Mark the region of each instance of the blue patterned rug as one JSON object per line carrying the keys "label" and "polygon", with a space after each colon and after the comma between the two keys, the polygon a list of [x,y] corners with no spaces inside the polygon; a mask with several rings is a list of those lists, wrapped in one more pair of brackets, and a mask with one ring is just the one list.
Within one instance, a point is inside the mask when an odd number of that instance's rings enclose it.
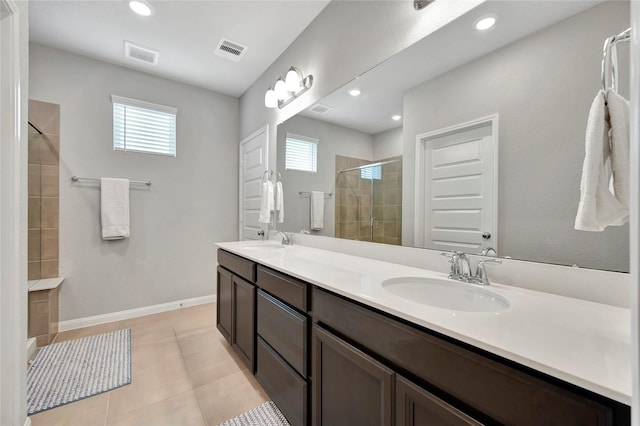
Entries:
{"label": "blue patterned rug", "polygon": [[28,371],[27,382],[27,415],[31,415],[108,391],[131,383],[131,329],[124,329],[113,332],[52,344],[41,348]]}
{"label": "blue patterned rug", "polygon": [[268,401],[260,406],[218,425],[219,426],[291,426],[273,401]]}

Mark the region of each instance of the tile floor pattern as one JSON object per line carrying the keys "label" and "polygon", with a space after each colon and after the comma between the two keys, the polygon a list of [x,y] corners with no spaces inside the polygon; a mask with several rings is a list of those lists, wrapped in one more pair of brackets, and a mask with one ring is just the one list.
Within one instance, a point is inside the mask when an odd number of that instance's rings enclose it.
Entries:
{"label": "tile floor pattern", "polygon": [[213,426],[260,405],[268,400],[268,396],[215,327],[215,304],[207,304],[183,309],[64,332],[57,335],[56,342],[108,332],[129,327],[132,331],[132,384],[105,393],[31,416],[33,426],[55,425],[78,426],[146,425],[151,426],[188,426],[192,425]]}

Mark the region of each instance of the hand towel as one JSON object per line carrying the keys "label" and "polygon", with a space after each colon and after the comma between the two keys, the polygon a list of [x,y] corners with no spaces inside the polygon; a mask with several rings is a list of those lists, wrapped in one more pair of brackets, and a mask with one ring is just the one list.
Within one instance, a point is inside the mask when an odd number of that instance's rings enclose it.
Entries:
{"label": "hand towel", "polygon": [[629,101],[613,90],[609,89],[606,94],[607,100],[607,107],[609,112],[611,163],[613,192],[616,198],[627,212],[623,222],[628,221],[628,213],[630,198],[630,150],[629,131],[630,109]]}
{"label": "hand towel", "polygon": [[310,200],[311,226],[310,226],[312,230],[319,230],[324,228],[324,192],[312,191]]}
{"label": "hand towel", "polygon": [[273,184],[270,180],[265,182],[263,182],[261,190],[261,207],[258,222],[269,224],[271,220],[271,213],[274,209],[274,191]]}
{"label": "hand towel", "polygon": [[611,155],[609,144],[609,126],[605,92],[600,90],[594,99],[589,113],[585,141],[585,155],[580,188],[581,192],[577,215],[575,221],[575,229],[586,231],[602,231],[608,225],[621,225],[628,214],[627,210],[609,190]]}
{"label": "hand towel", "polygon": [[282,184],[279,180],[276,184],[275,197],[275,210],[277,213],[277,223],[284,223],[284,201],[283,188]]}
{"label": "hand towel", "polygon": [[101,178],[101,214],[102,236],[103,240],[118,240],[130,237],[130,218],[129,195],[129,180],[125,179]]}

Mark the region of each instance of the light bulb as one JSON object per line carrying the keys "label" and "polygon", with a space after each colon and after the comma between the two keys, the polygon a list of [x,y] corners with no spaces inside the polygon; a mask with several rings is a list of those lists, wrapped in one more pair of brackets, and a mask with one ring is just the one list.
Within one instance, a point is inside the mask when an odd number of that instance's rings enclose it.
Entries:
{"label": "light bulb", "polygon": [[273,108],[277,107],[277,97],[275,92],[273,88],[270,88],[266,91],[265,96],[265,107],[269,108]]}
{"label": "light bulb", "polygon": [[392,120],[397,121],[401,120],[402,116],[400,115],[394,115],[390,118],[392,118]]}
{"label": "light bulb", "polygon": [[153,13],[153,9],[152,8],[147,2],[136,0],[129,2],[129,6],[131,10],[138,14],[142,16],[149,16]]}
{"label": "light bulb", "polygon": [[296,68],[292,66],[287,73],[285,79],[286,87],[289,92],[297,92],[300,90],[302,83],[302,77],[300,73]]}
{"label": "light bulb", "polygon": [[475,28],[480,31],[484,31],[493,28],[496,22],[496,17],[491,15],[481,18],[475,22]]}
{"label": "light bulb", "polygon": [[349,95],[356,97],[360,95],[361,93],[362,92],[358,89],[354,89],[356,88],[349,90]]}
{"label": "light bulb", "polygon": [[274,89],[276,96],[278,100],[284,100],[287,98],[288,94],[286,85],[285,81],[281,78],[279,78],[276,83],[274,87]]}

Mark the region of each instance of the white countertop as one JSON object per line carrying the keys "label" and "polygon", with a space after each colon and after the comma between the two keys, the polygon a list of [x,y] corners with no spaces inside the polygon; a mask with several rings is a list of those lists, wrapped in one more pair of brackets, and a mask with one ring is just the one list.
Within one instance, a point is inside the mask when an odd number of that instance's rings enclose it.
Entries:
{"label": "white countertop", "polygon": [[261,247],[280,243],[274,241],[217,242],[218,247],[303,280],[320,287],[435,331],[623,403],[630,406],[632,386],[631,381],[630,310],[623,308],[509,286],[492,283],[489,290],[507,298],[512,306],[502,312],[460,312],[423,305],[394,295],[383,289],[381,281],[396,277],[428,277],[446,279],[448,272],[437,272],[302,246],[288,246],[282,249],[271,249]]}

